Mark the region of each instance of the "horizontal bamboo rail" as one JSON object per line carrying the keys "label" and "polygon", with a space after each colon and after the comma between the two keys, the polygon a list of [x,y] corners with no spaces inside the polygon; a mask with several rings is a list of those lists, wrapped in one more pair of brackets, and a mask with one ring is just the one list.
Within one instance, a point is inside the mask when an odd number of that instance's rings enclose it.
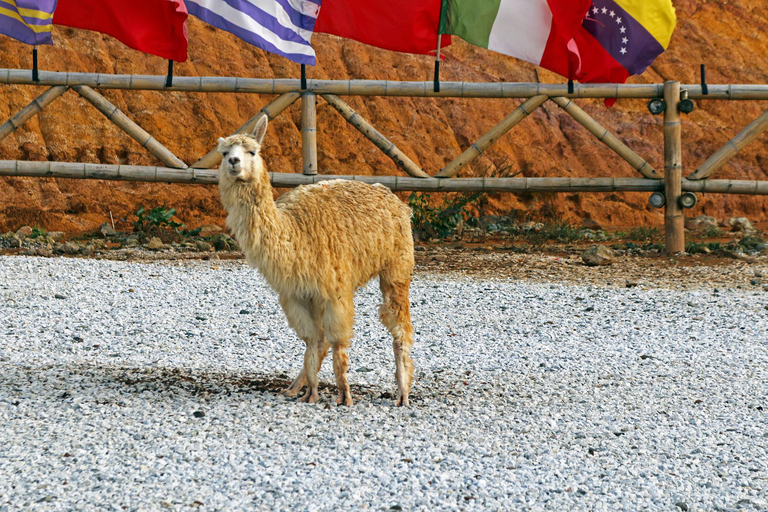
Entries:
{"label": "horizontal bamboo rail", "polygon": [[[567,84],[552,84],[505,82],[489,83],[453,82],[440,82],[440,92],[434,92],[433,81],[409,82],[378,80],[322,80],[308,79],[307,90],[320,94],[378,96],[489,98],[526,98],[542,95],[553,97],[586,98],[663,98],[663,84],[574,84],[573,92],[569,94]],[[300,79],[263,79],[228,77],[174,77],[172,86],[166,86],[167,77],[163,75],[125,75],[39,71],[39,81],[33,81],[31,70],[11,69],[0,69],[0,84],[47,86],[63,85],[73,87],[79,85],[85,85],[97,89],[158,90],[196,92],[230,92],[268,94],[279,94],[301,90]],[[708,85],[708,94],[704,95],[700,84],[680,85],[690,99],[733,100],[768,100],[768,85]]]}
{"label": "horizontal bamboo rail", "polygon": [[574,102],[570,99],[559,97],[549,98],[559,106],[597,138],[621,157],[645,177],[649,179],[660,179],[661,177],[653,167],[645,160],[627,146],[612,133],[610,132],[583,110]]}
{"label": "horizontal bamboo rail", "polygon": [[168,167],[179,168],[186,168],[187,165],[166,148],[150,134],[133,121],[121,111],[117,107],[91,88],[87,86],[74,86],[73,89],[81,96],[89,102],[95,107],[110,121],[124,131]]}
{"label": "horizontal bamboo rail", "polygon": [[716,172],[721,168],[745,147],[768,129],[768,109],[746,127],[735,137],[702,164],[695,172],[687,177],[694,180],[707,178]]}
{"label": "horizontal bamboo rail", "polygon": [[541,95],[533,97],[528,99],[520,105],[511,113],[474,143],[458,157],[449,164],[434,176],[438,178],[450,178],[456,176],[461,169],[473,161],[492,145],[497,140],[529,115],[545,102],[549,97]]}
{"label": "horizontal bamboo rail", "polygon": [[[274,186],[289,188],[331,179],[348,179],[371,183],[380,183],[396,191],[473,192],[620,192],[654,192],[663,190],[663,180],[651,180],[643,178],[473,178],[451,179],[386,176],[328,175],[306,175],[298,173],[269,173]],[[46,178],[92,179],[212,185],[218,183],[218,169],[179,169],[162,167],[102,164],[0,160],[0,176],[18,176]],[[768,195],[768,181],[734,180],[690,180],[682,179],[682,191],[731,194]]]}
{"label": "horizontal bamboo rail", "polygon": [[[272,120],[298,100],[302,96],[297,92],[288,92],[277,97],[237,129],[233,134],[239,134],[251,132],[255,126],[257,121],[265,114],[270,122]],[[221,155],[215,147],[202,158],[190,166],[196,168],[211,168],[217,166],[221,161]]]}
{"label": "horizontal bamboo rail", "polygon": [[412,177],[426,178],[430,176],[425,172],[399,149],[395,144],[378,131],[345,102],[337,96],[327,94],[322,97],[335,109],[354,127],[375,145],[396,164]]}
{"label": "horizontal bamboo rail", "polygon": [[70,88],[66,86],[53,86],[40,95],[7,121],[0,126],[0,141],[6,137],[21,126],[27,121],[43,110],[48,105],[67,91]]}

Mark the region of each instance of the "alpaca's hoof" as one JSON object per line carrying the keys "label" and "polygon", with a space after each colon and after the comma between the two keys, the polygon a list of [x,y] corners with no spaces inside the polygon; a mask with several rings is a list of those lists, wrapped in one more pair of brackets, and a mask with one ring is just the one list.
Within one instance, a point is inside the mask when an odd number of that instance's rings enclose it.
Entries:
{"label": "alpaca's hoof", "polygon": [[408,407],[409,405],[409,400],[407,395],[403,395],[399,392],[398,395],[395,406],[400,407]]}
{"label": "alpaca's hoof", "polygon": [[279,392],[287,397],[295,398],[301,390],[303,388],[306,386],[306,379],[303,372],[286,388]]}
{"label": "alpaca's hoof", "polygon": [[348,406],[352,406],[353,402],[350,395],[347,393],[341,393],[337,399],[336,402],[337,406],[343,405]]}
{"label": "alpaca's hoof", "polygon": [[314,404],[319,401],[319,394],[317,390],[309,390],[301,397],[300,401],[304,403]]}

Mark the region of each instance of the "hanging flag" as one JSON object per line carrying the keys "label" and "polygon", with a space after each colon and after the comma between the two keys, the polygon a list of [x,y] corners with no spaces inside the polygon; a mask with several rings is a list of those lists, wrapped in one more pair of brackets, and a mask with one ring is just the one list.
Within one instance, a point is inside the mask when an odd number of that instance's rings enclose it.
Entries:
{"label": "hanging flag", "polygon": [[0,34],[6,35],[24,43],[33,45],[44,44],[53,44],[51,34],[53,13],[56,7],[56,0],[0,0]]}
{"label": "hanging flag", "polygon": [[548,53],[560,50],[580,30],[582,21],[591,3],[591,0],[488,0],[481,2],[474,0],[443,0],[439,33],[458,35],[470,43],[539,65],[549,58]]}
{"label": "hanging flag", "polygon": [[218,28],[232,33],[247,42],[269,52],[281,55],[298,63],[315,65],[315,53],[310,41],[320,9],[320,0],[186,0],[189,13]]}
{"label": "hanging flag", "polygon": [[[389,0],[385,2],[378,0],[323,0],[323,5],[314,30],[351,39],[384,49],[406,53],[427,54],[436,51],[441,7],[441,0]],[[442,37],[441,46],[450,45],[450,37]]]}
{"label": "hanging flag", "polygon": [[130,47],[149,54],[180,62],[187,61],[187,38],[185,21],[188,15],[183,0],[59,0],[53,19],[54,24],[96,31],[111,35]]}
{"label": "hanging flag", "polygon": [[565,48],[561,47],[559,52],[553,52],[550,59],[540,64],[569,78],[585,82],[601,82],[624,83],[630,75],[640,75],[668,47],[676,22],[675,10],[670,0],[594,0],[578,32]]}

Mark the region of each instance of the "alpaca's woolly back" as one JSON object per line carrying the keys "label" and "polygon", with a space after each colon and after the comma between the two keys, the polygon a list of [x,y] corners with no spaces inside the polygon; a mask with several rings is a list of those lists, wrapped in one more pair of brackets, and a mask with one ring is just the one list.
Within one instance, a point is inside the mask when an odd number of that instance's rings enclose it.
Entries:
{"label": "alpaca's woolly back", "polygon": [[383,272],[387,280],[394,282],[409,282],[413,266],[413,243],[410,220],[411,210],[386,188],[347,180],[332,180],[293,189],[272,203],[271,190],[255,190],[263,187],[263,179],[252,182],[235,183],[240,198],[259,197],[256,201],[243,200],[240,205],[226,206],[230,213],[227,222],[241,245],[250,264],[257,267],[275,290],[309,297],[318,295],[324,298],[338,297],[365,284]]}

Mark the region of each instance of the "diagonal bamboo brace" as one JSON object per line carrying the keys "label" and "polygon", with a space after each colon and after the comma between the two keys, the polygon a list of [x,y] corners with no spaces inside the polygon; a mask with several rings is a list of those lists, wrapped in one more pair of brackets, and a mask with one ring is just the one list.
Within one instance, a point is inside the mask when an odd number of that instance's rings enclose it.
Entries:
{"label": "diagonal bamboo brace", "polygon": [[736,136],[707,160],[694,172],[688,176],[688,179],[695,180],[706,179],[723,167],[726,163],[760,135],[768,129],[768,109],[746,127]]}
{"label": "diagonal bamboo brace", "polygon": [[[271,121],[298,100],[302,96],[297,92],[288,92],[279,96],[263,108],[236,130],[233,134],[237,134],[246,133],[252,131],[258,121],[262,116],[266,115],[269,121]],[[198,168],[211,168],[217,166],[221,160],[221,156],[217,149],[213,149],[198,161],[193,163],[191,167]]]}
{"label": "diagonal bamboo brace", "polygon": [[47,90],[31,102],[25,107],[0,126],[0,141],[6,137],[21,126],[27,121],[40,112],[47,106],[70,88],[62,85],[60,86],[54,86]]}
{"label": "diagonal bamboo brace", "polygon": [[411,176],[419,178],[425,178],[429,177],[422,169],[409,158],[391,141],[378,131],[355,111],[345,102],[336,95],[324,94],[323,98],[334,108],[353,126],[372,142],[385,154],[407,173]]}
{"label": "diagonal bamboo brace", "polygon": [[142,128],[128,117],[113,104],[90,87],[86,86],[74,86],[73,89],[81,96],[93,105],[113,123],[125,132],[135,140],[168,167],[184,169],[188,166],[178,158],[169,150]]}
{"label": "diagonal bamboo brace", "polygon": [[549,96],[543,95],[539,95],[530,98],[519,106],[492,129],[484,135],[468,149],[434,176],[438,178],[447,178],[454,177],[462,168],[476,159],[498,139],[533,112],[547,100]]}
{"label": "diagonal bamboo brace", "polygon": [[661,177],[655,169],[645,160],[627,146],[612,133],[605,128],[570,99],[561,97],[553,97],[549,98],[564,110],[575,120],[583,126],[591,133],[628,163],[645,177],[651,179],[661,179]]}

